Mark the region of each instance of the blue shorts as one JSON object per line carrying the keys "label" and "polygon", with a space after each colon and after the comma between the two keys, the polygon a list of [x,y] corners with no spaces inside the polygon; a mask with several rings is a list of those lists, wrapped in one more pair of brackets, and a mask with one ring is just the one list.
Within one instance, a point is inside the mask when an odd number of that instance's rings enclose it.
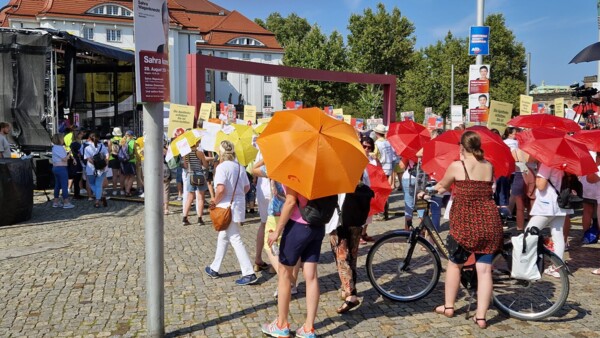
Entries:
{"label": "blue shorts", "polygon": [[523,197],[524,195],[524,185],[525,185],[522,172],[515,172],[514,174],[512,183],[511,188],[511,196],[519,197]]}
{"label": "blue shorts", "polygon": [[279,262],[284,265],[289,266],[294,266],[300,258],[302,262],[318,263],[320,256],[321,246],[325,233],[325,226],[312,226],[308,224],[298,223],[290,219],[285,227],[281,238],[280,249]]}
{"label": "blue shorts", "polygon": [[[448,259],[452,262],[458,265],[462,265],[466,263],[472,253],[463,247],[449,234],[446,239],[447,243],[447,247],[449,254]],[[475,253],[475,258],[477,263],[492,264],[493,259],[496,254],[489,254]]]}
{"label": "blue shorts", "polygon": [[131,176],[136,175],[136,164],[131,162],[121,162],[121,171],[123,175],[127,176]]}
{"label": "blue shorts", "polygon": [[182,167],[178,166],[176,169],[176,183],[183,183],[183,171]]}

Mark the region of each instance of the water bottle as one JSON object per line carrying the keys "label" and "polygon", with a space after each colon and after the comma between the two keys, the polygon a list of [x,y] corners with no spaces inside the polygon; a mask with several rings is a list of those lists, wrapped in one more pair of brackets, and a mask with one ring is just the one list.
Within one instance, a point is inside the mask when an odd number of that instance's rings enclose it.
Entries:
{"label": "water bottle", "polygon": [[280,252],[279,247],[279,246],[276,242],[272,244],[271,249],[271,253],[274,255],[272,256],[278,257]]}

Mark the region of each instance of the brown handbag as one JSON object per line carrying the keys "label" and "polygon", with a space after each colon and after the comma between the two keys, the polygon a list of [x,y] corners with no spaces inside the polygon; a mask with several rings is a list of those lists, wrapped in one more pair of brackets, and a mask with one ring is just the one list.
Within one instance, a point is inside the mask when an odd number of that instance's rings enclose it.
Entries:
{"label": "brown handbag", "polygon": [[222,231],[226,230],[231,222],[232,218],[232,214],[231,209],[240,174],[238,170],[238,173],[236,181],[229,206],[227,208],[215,207],[211,207],[209,213],[213,224],[213,228],[217,231]]}

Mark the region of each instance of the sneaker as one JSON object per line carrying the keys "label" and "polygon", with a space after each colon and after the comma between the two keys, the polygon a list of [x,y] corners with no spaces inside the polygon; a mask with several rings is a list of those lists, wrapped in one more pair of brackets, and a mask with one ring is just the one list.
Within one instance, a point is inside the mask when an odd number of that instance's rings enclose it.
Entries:
{"label": "sneaker", "polygon": [[61,208],[63,207],[62,203],[53,203],[52,207],[55,208]]}
{"label": "sneaker", "polygon": [[241,286],[246,285],[255,284],[258,280],[257,276],[255,274],[251,274],[251,275],[244,276],[241,278],[235,281],[236,284]]}
{"label": "sneaker", "polygon": [[316,338],[316,336],[314,328],[312,330],[308,331],[307,332],[304,328],[304,325],[301,326],[301,327],[296,330],[296,334],[295,337],[304,338]]}
{"label": "sneaker", "polygon": [[551,266],[544,270],[544,274],[557,278],[560,278],[560,273],[559,273],[557,268],[553,266]]}
{"label": "sneaker", "polygon": [[210,277],[214,279],[220,277],[219,273],[211,269],[210,266],[206,266],[204,272]]}
{"label": "sneaker", "polygon": [[69,202],[65,204],[61,207],[65,209],[70,209],[75,207],[74,205]]}
{"label": "sneaker", "polygon": [[140,193],[142,194],[138,195],[139,198],[144,198],[145,194],[144,196],[144,193]]}
{"label": "sneaker", "polygon": [[123,190],[121,190],[120,193],[121,196],[125,196],[126,194],[127,193]]}
{"label": "sneaker", "polygon": [[183,199],[183,197],[179,196],[178,196],[176,200],[178,201],[182,201]]}
{"label": "sneaker", "polygon": [[263,324],[261,327],[262,332],[267,335],[271,337],[290,337],[290,335],[289,324],[282,328],[280,328],[277,324],[277,319],[272,322],[273,323],[267,324]]}

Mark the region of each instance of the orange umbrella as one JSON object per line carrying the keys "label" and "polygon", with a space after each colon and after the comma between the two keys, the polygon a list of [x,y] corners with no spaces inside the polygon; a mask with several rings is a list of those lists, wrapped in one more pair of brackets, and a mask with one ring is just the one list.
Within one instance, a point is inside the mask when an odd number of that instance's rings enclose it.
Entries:
{"label": "orange umbrella", "polygon": [[262,153],[269,177],[293,189],[309,200],[341,193],[354,191],[368,162],[368,160],[352,126],[341,121],[336,120],[330,117],[317,108],[302,109],[277,112],[257,140],[258,145]]}

